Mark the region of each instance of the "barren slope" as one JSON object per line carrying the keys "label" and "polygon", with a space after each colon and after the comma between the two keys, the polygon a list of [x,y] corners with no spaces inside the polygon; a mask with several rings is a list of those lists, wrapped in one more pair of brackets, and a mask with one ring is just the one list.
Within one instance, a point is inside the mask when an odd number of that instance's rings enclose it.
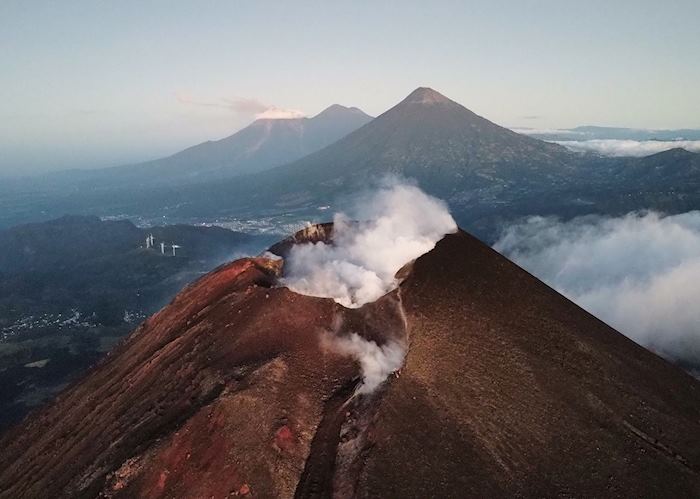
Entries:
{"label": "barren slope", "polygon": [[[623,337],[469,235],[461,232],[446,236],[435,249],[417,260],[399,290],[359,309],[347,310],[330,300],[297,295],[284,288],[272,288],[279,264],[263,259],[246,259],[224,266],[183,291],[169,306],[151,318],[82,382],[66,391],[54,405],[34,415],[0,441],[0,497],[224,497],[243,495],[262,497],[335,497],[691,496],[700,494],[700,387],[696,380]],[[357,333],[381,343],[391,336],[409,334],[410,346],[404,368],[371,396],[352,397],[360,373],[356,362],[327,348],[322,338],[332,330]],[[398,306],[402,302],[407,315],[407,332]]]}

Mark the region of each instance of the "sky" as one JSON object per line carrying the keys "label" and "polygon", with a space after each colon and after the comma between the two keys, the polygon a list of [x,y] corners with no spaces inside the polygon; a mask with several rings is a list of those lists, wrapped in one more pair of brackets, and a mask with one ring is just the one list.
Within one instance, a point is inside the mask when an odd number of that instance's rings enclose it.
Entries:
{"label": "sky", "polygon": [[700,128],[700,58],[700,3],[696,0],[598,0],[380,1],[215,1],[73,1],[1,0],[0,5],[0,174],[18,175],[58,169],[104,167],[161,157],[206,140],[222,138],[245,126],[268,108],[312,115],[334,103],[357,106],[372,115],[379,115],[419,86],[430,86],[498,124],[511,127],[560,128],[587,124],[649,128]]}

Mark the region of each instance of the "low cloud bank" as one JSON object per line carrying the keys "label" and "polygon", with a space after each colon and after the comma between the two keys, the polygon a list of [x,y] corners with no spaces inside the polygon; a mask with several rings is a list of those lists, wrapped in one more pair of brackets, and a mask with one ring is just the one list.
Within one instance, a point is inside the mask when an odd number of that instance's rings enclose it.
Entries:
{"label": "low cloud bank", "polygon": [[349,214],[339,213],[334,216],[334,241],[331,246],[323,243],[296,245],[286,259],[284,285],[301,294],[331,298],[346,307],[355,308],[376,300],[396,287],[398,283],[395,277],[396,272],[407,263],[432,249],[445,234],[455,232],[457,227],[444,202],[425,194],[417,186],[395,183],[384,186],[359,200]]}
{"label": "low cloud bank", "polygon": [[667,217],[656,213],[633,213],[619,218],[583,217],[565,223],[553,218],[533,217],[504,231],[494,248],[505,255],[590,312],[610,324],[628,337],[670,359],[679,362],[700,375],[700,308],[696,304],[700,291],[700,212],[695,211]]}
{"label": "low cloud bank", "polygon": [[545,128],[521,127],[511,127],[510,129],[515,132],[520,134],[529,135],[545,135],[568,136],[574,137],[577,136],[583,136],[585,133],[571,129]]}
{"label": "low cloud bank", "polygon": [[620,157],[624,156],[641,157],[657,153],[676,148],[682,148],[692,152],[700,152],[700,141],[679,140],[677,141],[666,141],[648,140],[644,141],[634,140],[599,139],[578,141],[574,140],[554,141],[552,142],[562,145],[575,152],[588,152],[597,153],[606,156]]}

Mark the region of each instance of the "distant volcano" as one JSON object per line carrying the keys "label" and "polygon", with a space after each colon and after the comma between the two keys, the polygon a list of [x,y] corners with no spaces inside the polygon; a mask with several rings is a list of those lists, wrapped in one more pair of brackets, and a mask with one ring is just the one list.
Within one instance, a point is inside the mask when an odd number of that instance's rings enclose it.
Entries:
{"label": "distant volcano", "polygon": [[447,201],[456,220],[486,241],[495,241],[503,225],[528,215],[570,217],[588,214],[618,214],[635,210],[652,209],[673,213],[696,209],[700,201],[698,167],[700,155],[674,153],[645,158],[608,158],[574,153],[564,147],[513,132],[494,123],[432,89],[421,87],[374,120],[355,108],[333,106],[312,119],[260,120],[231,137],[193,147],[168,158],[133,166],[95,171],[66,172],[52,175],[28,208],[0,214],[0,225],[72,212],[105,215],[123,214],[151,218],[210,220],[223,217],[250,218],[280,216],[316,220],[320,209],[342,208],[345,201],[388,176],[411,178],[425,191]]}
{"label": "distant volcano", "polygon": [[290,209],[307,208],[336,202],[345,195],[366,189],[368,185],[387,175],[396,175],[416,180],[425,191],[448,201],[459,212],[460,208],[497,200],[502,204],[532,191],[552,189],[573,181],[580,173],[580,157],[561,146],[521,135],[495,124],[430,88],[418,88],[391,109],[334,143],[295,162],[235,181],[185,188],[178,196],[192,201],[185,209],[205,213],[224,205],[236,213],[254,213],[261,209]]}
{"label": "distant volcano", "polygon": [[[461,230],[440,240],[435,248],[400,270],[400,286],[374,302],[349,310],[329,299],[300,295],[277,285],[285,260],[252,257],[225,265],[183,290],[171,304],[145,322],[81,382],[68,389],[52,404],[0,438],[0,497],[461,497],[646,496],[691,497],[700,494],[700,382],[630,341]],[[381,345],[402,334],[409,345],[404,365],[371,394],[356,395],[361,368],[353,358],[327,347],[323,339],[330,332],[342,336],[352,333]],[[333,240],[332,229],[327,226],[305,232],[273,249],[284,256],[291,245]]]}
{"label": "distant volcano", "polygon": [[398,174],[416,179],[425,187],[436,189],[441,196],[483,184],[485,176],[501,178],[506,183],[525,177],[534,180],[538,177],[561,174],[561,170],[574,157],[565,148],[518,134],[492,123],[430,88],[418,88],[399,103],[378,117],[331,146],[287,166],[275,170],[274,175],[284,180],[287,185],[296,186],[295,180],[302,178],[313,184],[329,182],[346,184],[354,179],[366,179],[366,175]]}
{"label": "distant volcano", "polygon": [[162,185],[172,185],[197,182],[259,172],[294,161],[329,145],[373,119],[358,108],[334,104],[312,118],[303,117],[280,119],[261,118],[239,131],[223,139],[205,142],[188,148],[169,157],[143,163],[87,172],[83,174],[89,179],[100,180],[109,179],[112,183],[128,185],[133,182],[134,186],[145,184]]}

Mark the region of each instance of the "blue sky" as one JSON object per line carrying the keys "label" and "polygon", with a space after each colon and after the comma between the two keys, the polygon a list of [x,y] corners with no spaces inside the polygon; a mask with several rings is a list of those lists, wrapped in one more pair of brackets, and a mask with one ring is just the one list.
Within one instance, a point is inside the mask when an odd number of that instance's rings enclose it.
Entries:
{"label": "blue sky", "polygon": [[0,10],[0,172],[19,173],[73,167],[98,167],[158,157],[198,142],[223,137],[248,124],[265,105],[298,110],[311,115],[334,103],[355,105],[376,116],[418,86],[429,85],[500,125],[545,128],[592,124],[656,128],[700,127],[700,3],[696,0],[535,1],[514,0],[418,2],[404,1],[303,2],[227,1],[24,1],[2,0]]}

